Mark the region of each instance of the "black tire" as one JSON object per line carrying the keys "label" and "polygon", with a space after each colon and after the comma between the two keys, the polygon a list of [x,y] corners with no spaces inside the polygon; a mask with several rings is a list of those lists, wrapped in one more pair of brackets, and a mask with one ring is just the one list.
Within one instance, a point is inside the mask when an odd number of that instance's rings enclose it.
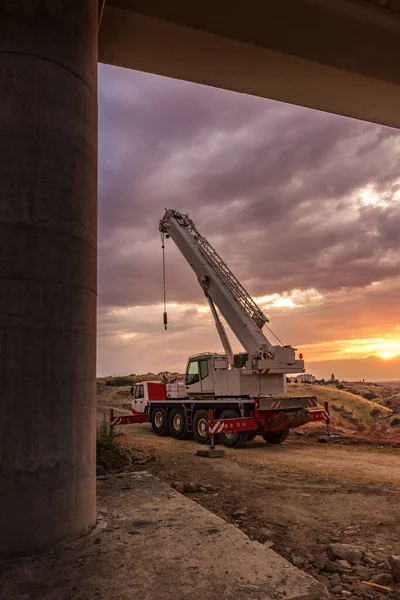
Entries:
{"label": "black tire", "polygon": [[269,432],[262,434],[263,439],[268,443],[273,444],[281,444],[288,438],[289,432],[288,428],[287,430],[283,430],[274,432]]}
{"label": "black tire", "polygon": [[175,408],[170,411],[169,418],[169,428],[171,436],[179,440],[186,438],[187,436],[186,418],[184,408]]}
{"label": "black tire", "polygon": [[151,413],[151,423],[153,431],[157,435],[162,436],[166,436],[170,433],[169,429],[169,425],[167,412],[165,408],[154,408]]}
{"label": "black tire", "polygon": [[[219,438],[223,445],[227,446],[225,447],[238,448],[243,447],[246,443],[248,439],[249,435],[249,431],[237,431],[230,433],[220,433]],[[220,420],[226,419],[230,419],[237,418],[240,416],[238,412],[232,409],[228,409],[223,411],[219,418]]]}
{"label": "black tire", "polygon": [[193,421],[193,434],[196,441],[201,444],[205,444],[209,443],[208,423],[209,423],[208,410],[198,410],[195,414]]}

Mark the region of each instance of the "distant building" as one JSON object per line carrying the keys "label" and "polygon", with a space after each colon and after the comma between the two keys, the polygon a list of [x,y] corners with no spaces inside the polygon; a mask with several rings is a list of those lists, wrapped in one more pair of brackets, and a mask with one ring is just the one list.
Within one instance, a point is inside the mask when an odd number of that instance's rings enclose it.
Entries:
{"label": "distant building", "polygon": [[290,377],[290,382],[293,383],[315,383],[316,381],[316,377],[310,374],[299,374],[299,375],[292,377]]}

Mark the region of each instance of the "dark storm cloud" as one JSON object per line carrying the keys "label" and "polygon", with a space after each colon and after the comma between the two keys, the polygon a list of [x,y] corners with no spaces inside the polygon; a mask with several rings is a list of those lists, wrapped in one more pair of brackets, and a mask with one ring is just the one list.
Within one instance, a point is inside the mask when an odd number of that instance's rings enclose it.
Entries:
{"label": "dark storm cloud", "polygon": [[[399,203],[390,200],[398,192],[399,136],[394,130],[266,100],[102,66],[100,72],[100,304],[108,306],[130,306],[159,302],[162,297],[161,280],[161,255],[157,225],[166,206],[190,213],[202,233],[213,243],[235,273],[253,295],[279,293],[296,288],[315,288],[322,291],[362,286],[400,273],[398,246],[400,223]],[[167,254],[169,299],[181,302],[202,302],[202,292],[185,261],[170,243]],[[360,190],[369,185],[387,201],[382,205],[364,205],[357,197]]]}

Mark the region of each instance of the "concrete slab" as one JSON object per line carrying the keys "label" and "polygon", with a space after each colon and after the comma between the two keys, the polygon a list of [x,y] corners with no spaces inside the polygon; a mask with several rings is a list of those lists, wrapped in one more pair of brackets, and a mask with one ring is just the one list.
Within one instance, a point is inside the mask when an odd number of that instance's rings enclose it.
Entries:
{"label": "concrete slab", "polygon": [[131,473],[120,476],[109,476],[98,481],[99,495],[99,521],[91,534],[64,545],[45,555],[25,558],[0,564],[0,600],[27,600],[33,594],[42,600],[110,600],[129,600],[136,598],[175,600],[198,598],[202,600],[224,599],[287,600],[314,600],[327,595],[326,589],[312,577],[299,570],[269,548],[248,538],[241,530],[216,516],[147,473]]}

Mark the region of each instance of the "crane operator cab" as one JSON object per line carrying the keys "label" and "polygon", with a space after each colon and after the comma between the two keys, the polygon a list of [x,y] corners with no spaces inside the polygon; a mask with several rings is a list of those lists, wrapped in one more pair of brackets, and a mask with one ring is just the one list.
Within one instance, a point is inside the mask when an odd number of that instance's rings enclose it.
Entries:
{"label": "crane operator cab", "polygon": [[207,353],[189,357],[186,370],[185,385],[187,396],[206,397],[213,397],[217,395],[226,395],[227,391],[227,379],[229,367],[227,354]]}
{"label": "crane operator cab", "polygon": [[[189,356],[186,372],[185,383],[186,393],[190,396],[214,396],[214,391],[215,387],[214,380],[214,359],[218,356],[211,353],[206,353],[190,357]],[[226,357],[226,368],[228,367]]]}
{"label": "crane operator cab", "polygon": [[282,374],[269,374],[267,378],[264,373],[254,372],[245,368],[242,355],[235,355],[235,361],[241,361],[242,367],[230,368],[227,355],[214,353],[204,353],[189,357],[186,370],[185,383],[186,394],[190,397],[235,397],[269,395],[280,395],[286,393],[286,377]]}

